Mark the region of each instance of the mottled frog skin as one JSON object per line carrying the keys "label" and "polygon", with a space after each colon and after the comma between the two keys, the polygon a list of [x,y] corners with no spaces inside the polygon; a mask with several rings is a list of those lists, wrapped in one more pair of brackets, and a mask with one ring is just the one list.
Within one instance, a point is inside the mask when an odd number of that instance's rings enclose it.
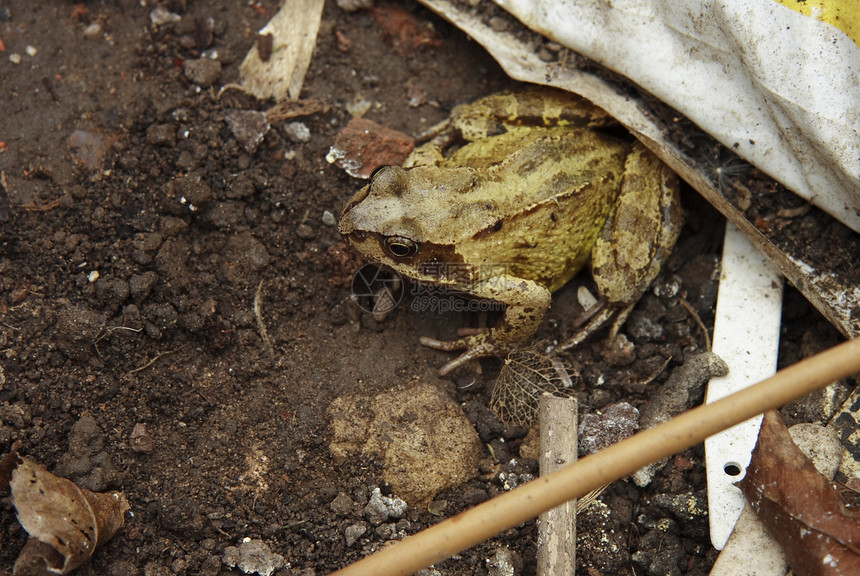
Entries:
{"label": "mottled frog skin", "polygon": [[504,317],[492,328],[447,342],[423,337],[422,344],[442,350],[466,350],[439,371],[444,374],[474,357],[505,354],[535,333],[550,305],[551,295],[589,262],[602,302],[586,326],[561,348],[572,348],[615,316],[612,334],[617,333],[629,312],[656,275],[677,238],[682,221],[676,176],[642,145],[625,136],[605,113],[575,95],[546,89],[499,93],[454,109],[449,119],[434,129],[434,138],[414,151],[403,166],[385,166],[374,172],[369,184],[356,193],[343,211],[339,228],[346,240],[368,259],[384,263],[406,277],[507,304]]}

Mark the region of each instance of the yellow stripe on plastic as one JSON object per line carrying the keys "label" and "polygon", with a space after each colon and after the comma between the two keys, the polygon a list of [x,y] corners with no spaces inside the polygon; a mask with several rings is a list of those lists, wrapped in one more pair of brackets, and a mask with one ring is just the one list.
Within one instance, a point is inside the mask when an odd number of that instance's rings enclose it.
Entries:
{"label": "yellow stripe on plastic", "polygon": [[860,47],[860,1],[856,0],[774,0],[777,2],[804,15],[814,18],[838,28],[851,38]]}

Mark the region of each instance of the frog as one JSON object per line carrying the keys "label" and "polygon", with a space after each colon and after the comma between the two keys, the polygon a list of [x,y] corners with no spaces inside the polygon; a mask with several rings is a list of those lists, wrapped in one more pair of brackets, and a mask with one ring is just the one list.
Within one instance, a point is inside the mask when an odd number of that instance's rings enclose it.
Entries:
{"label": "frog", "polygon": [[502,356],[521,346],[537,331],[551,304],[551,295],[589,264],[600,299],[577,321],[576,333],[556,348],[569,351],[612,320],[609,337],[617,335],[634,306],[655,279],[677,240],[683,222],[677,175],[642,144],[624,131],[611,116],[585,99],[561,90],[537,88],[500,92],[454,108],[448,118],[428,132],[425,143],[415,148],[403,164],[382,166],[373,171],[368,182],[347,203],[338,222],[341,236],[367,260],[378,262],[419,283],[447,288],[454,292],[505,304],[504,315],[487,329],[461,331],[455,340],[441,340],[424,336],[421,344],[446,352],[463,351],[439,369],[442,376],[471,360],[488,356]]}

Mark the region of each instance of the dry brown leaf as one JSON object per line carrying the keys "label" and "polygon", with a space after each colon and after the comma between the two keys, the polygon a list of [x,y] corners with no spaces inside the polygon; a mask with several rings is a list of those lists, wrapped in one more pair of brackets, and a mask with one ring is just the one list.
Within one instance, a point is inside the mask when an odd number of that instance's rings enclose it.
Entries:
{"label": "dry brown leaf", "polygon": [[826,478],[817,472],[811,462],[792,441],[786,428],[775,410],[765,413],[758,439],[746,476],[738,484],[768,531],[782,546],[789,564],[797,576],[855,576],[860,573],[860,513],[847,510],[835,489]]}
{"label": "dry brown leaf", "polygon": [[[272,35],[272,51],[268,54],[261,54],[256,44],[248,53],[240,68],[241,83],[244,88],[259,99],[275,98],[276,102],[288,97],[292,100],[298,99],[315,47],[324,4],[323,0],[287,0],[280,10],[260,32],[260,35]],[[268,56],[265,60],[261,56]]]}
{"label": "dry brown leaf", "polygon": [[52,573],[67,574],[87,561],[98,547],[106,542],[123,526],[125,513],[130,507],[122,492],[95,493],[79,487],[71,481],[54,475],[34,462],[15,453],[9,453],[0,462],[0,488],[7,486],[11,489],[12,502],[16,509],[18,520],[31,537],[21,552],[13,570],[15,576]]}

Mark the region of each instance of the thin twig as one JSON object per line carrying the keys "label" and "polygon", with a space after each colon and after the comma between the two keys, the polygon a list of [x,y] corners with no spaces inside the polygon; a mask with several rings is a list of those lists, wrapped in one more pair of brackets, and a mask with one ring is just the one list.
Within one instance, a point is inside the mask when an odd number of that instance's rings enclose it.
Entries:
{"label": "thin twig", "polygon": [[684,307],[693,318],[696,323],[697,323],[703,334],[705,342],[705,349],[709,351],[711,350],[711,343],[709,333],[700,317],[692,306],[684,299],[680,298],[679,300],[680,304]]}
{"label": "thin twig", "polygon": [[262,316],[262,294],[263,280],[261,280],[256,291],[254,301],[254,312],[259,333],[260,336],[264,343],[266,349],[270,356],[274,358],[274,350],[268,335],[266,326]]}
{"label": "thin twig", "polygon": [[178,352],[183,349],[187,345],[183,345],[176,349],[160,353],[153,358],[145,364],[137,368],[130,370],[129,374],[137,373],[151,366],[158,360],[164,356],[170,355]]}

